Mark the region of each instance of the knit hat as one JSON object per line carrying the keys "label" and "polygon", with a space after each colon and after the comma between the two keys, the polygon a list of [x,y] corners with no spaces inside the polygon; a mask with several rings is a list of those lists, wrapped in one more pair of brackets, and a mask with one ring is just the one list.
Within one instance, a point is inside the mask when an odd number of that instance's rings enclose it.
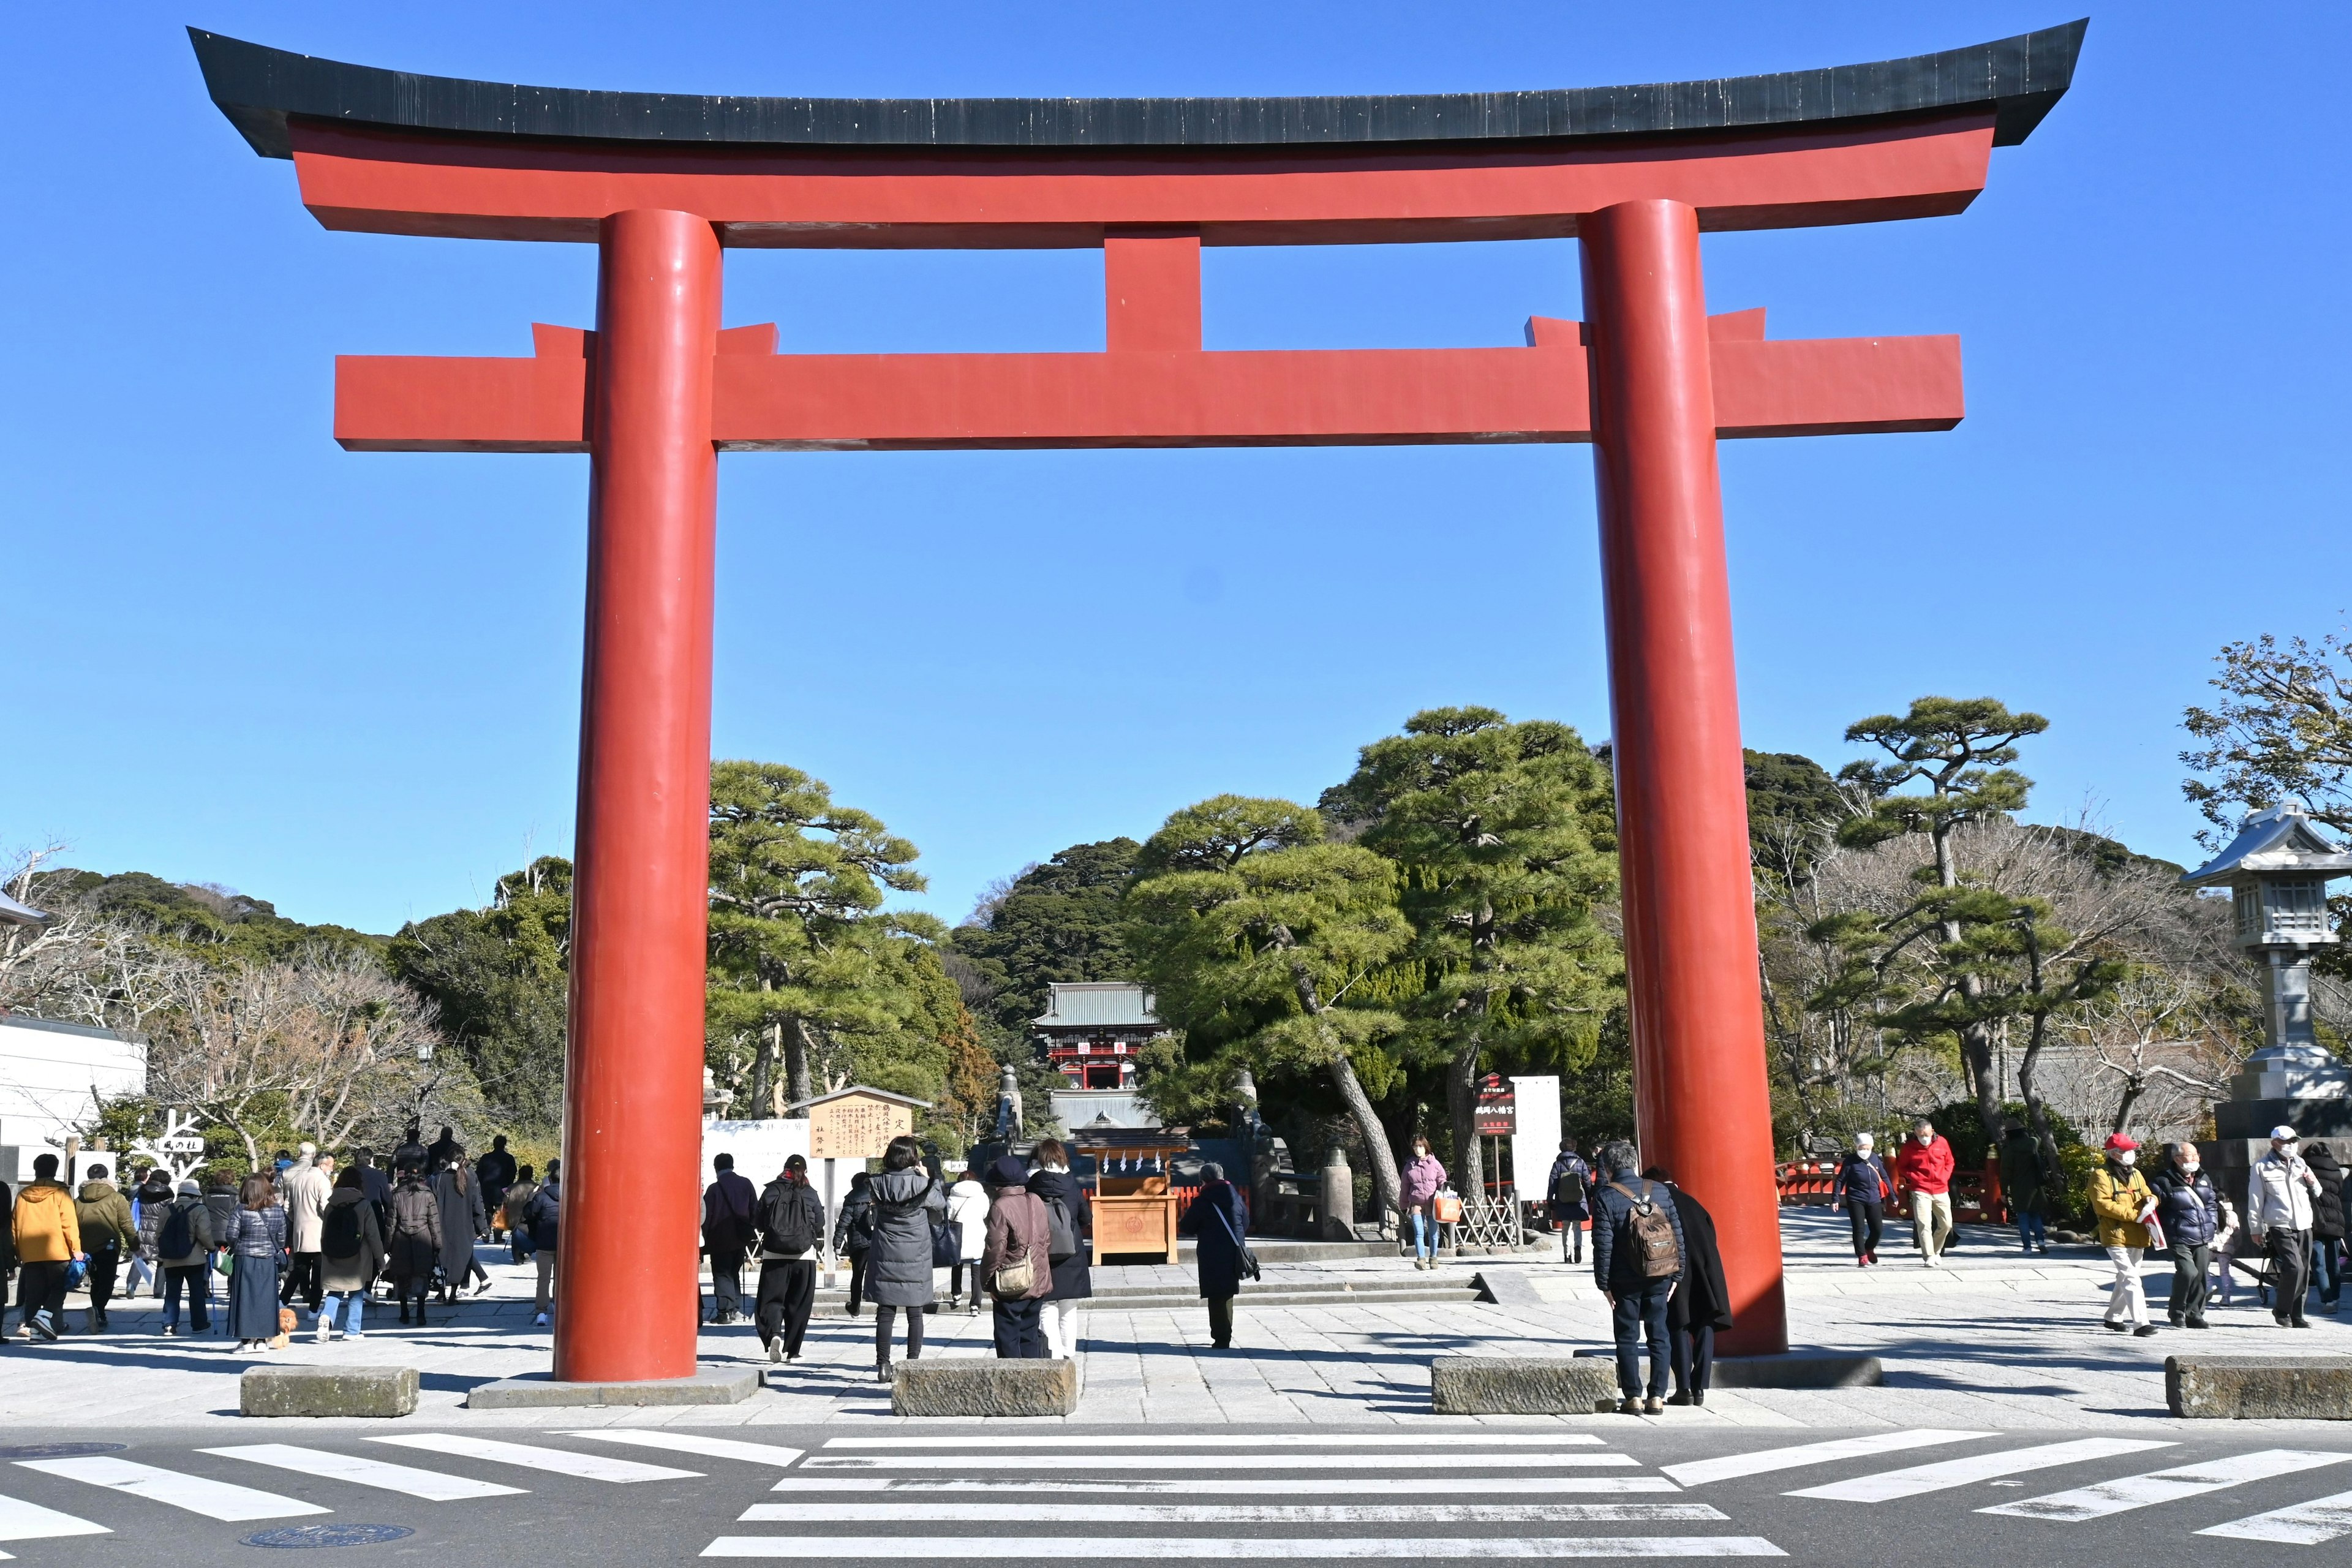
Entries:
{"label": "knit hat", "polygon": [[1007,1155],[999,1158],[989,1166],[986,1178],[989,1184],[1003,1187],[1015,1187],[1024,1185],[1029,1175],[1025,1166],[1017,1157]]}
{"label": "knit hat", "polygon": [[174,1190],[177,1194],[194,1196],[200,1195],[199,1184],[192,1179],[179,1181]]}

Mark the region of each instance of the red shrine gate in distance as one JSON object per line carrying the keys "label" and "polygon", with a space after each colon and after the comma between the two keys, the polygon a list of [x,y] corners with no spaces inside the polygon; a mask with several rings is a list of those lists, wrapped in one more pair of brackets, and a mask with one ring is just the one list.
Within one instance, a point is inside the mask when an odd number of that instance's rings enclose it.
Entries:
{"label": "red shrine gate in distance", "polygon": [[[691,1226],[644,1227],[642,1194],[698,1184],[716,455],[719,451],[1591,441],[1596,456],[1639,1126],[1644,1158],[1667,1167],[1716,1214],[1738,1322],[1727,1353],[1778,1352],[1787,1342],[1717,439],[1950,428],[1964,414],[1956,338],[1769,341],[1761,310],[1706,314],[1699,234],[1954,215],[1983,188],[1992,147],[2021,142],[2069,86],[2084,22],[1986,45],[1878,64],[1720,80],[1523,93],[1269,100],[848,100],[718,98],[525,88],[373,70],[191,31],[211,96],[259,154],[293,160],[304,205],[330,229],[600,246],[595,330],[536,325],[530,358],[339,358],[334,436],[351,450],[590,453],[593,467],[556,1377],[630,1382],[696,1372],[696,1238]],[[1525,349],[1203,352],[1200,247],[1567,237],[1581,240],[1586,321],[1531,321]],[[726,247],[1102,247],[1108,345],[1101,353],[778,354],[773,326],[720,329],[721,254]]]}

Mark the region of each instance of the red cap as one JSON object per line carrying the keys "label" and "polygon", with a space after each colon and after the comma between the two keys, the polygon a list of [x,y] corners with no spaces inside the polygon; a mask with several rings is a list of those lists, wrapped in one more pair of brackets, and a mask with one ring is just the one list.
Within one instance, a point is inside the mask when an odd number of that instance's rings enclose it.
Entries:
{"label": "red cap", "polygon": [[2136,1141],[2122,1133],[2112,1133],[2105,1139],[2104,1146],[2106,1151],[2118,1152],[2137,1150],[2139,1146]]}

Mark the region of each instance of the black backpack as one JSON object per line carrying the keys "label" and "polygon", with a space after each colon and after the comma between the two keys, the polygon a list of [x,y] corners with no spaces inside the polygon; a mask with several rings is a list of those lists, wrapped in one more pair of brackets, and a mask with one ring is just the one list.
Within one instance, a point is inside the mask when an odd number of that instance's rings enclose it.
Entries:
{"label": "black backpack", "polygon": [[782,1191],[772,1189],[761,1205],[758,1218],[762,1249],[794,1258],[820,1247],[823,1237],[823,1210],[812,1189],[803,1183],[781,1184]]}
{"label": "black backpack", "polygon": [[333,1205],[326,1215],[321,1234],[321,1246],[324,1256],[331,1258],[342,1259],[359,1256],[362,1247],[362,1233],[358,1203]]}
{"label": "black backpack", "polygon": [[184,1258],[195,1250],[191,1215],[193,1203],[185,1204],[174,1201],[169,1207],[160,1228],[158,1241],[158,1262],[166,1262]]}

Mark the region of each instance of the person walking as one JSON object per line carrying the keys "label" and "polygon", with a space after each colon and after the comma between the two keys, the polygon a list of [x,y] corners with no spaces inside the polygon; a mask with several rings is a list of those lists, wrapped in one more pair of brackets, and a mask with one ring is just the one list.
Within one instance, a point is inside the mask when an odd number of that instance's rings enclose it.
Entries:
{"label": "person walking", "polygon": [[288,1221],[272,1177],[255,1172],[240,1184],[235,1227],[225,1239],[233,1259],[227,1316],[227,1331],[236,1338],[239,1352],[267,1347],[279,1332],[279,1289],[287,1254]]}
{"label": "person walking", "polygon": [[1547,1189],[1552,1220],[1562,1228],[1563,1262],[1571,1265],[1582,1262],[1584,1222],[1590,1217],[1587,1201],[1591,1174],[1588,1163],[1578,1152],[1574,1140],[1563,1138],[1548,1178]]}
{"label": "person walking", "polygon": [[[1671,1356],[1666,1310],[1681,1277],[1686,1247],[1675,1201],[1669,1188],[1636,1175],[1636,1154],[1631,1143],[1617,1139],[1601,1150],[1601,1163],[1610,1179],[1595,1192],[1591,1251],[1595,1279],[1611,1307],[1622,1414],[1662,1413]],[[1645,1340],[1648,1354],[1646,1401],[1639,1357]]]}
{"label": "person walking", "polygon": [[320,1310],[323,1297],[320,1230],[331,1189],[331,1180],[319,1167],[317,1144],[306,1141],[299,1144],[294,1161],[278,1180],[287,1215],[290,1258],[282,1287],[281,1303],[290,1304],[299,1298],[315,1320]]}
{"label": "person walking", "polygon": [[713,1280],[713,1321],[719,1325],[734,1324],[740,1315],[742,1269],[748,1249],[756,1238],[752,1215],[760,1194],[747,1179],[735,1173],[733,1155],[722,1152],[713,1157],[714,1179],[705,1190],[700,1227],[704,1247],[709,1257]]}
{"label": "person walking", "polygon": [[425,1151],[425,1165],[427,1170],[436,1170],[445,1163],[454,1164],[463,1161],[464,1146],[455,1138],[453,1126],[442,1125],[436,1141]]}
{"label": "person walking", "polygon": [[380,1233],[386,1240],[386,1260],[389,1261],[389,1240],[392,1230],[391,1199],[394,1183],[385,1171],[375,1164],[373,1151],[363,1146],[353,1149],[352,1168],[359,1171],[362,1192],[375,1212]]}
{"label": "person walking", "polygon": [[2299,1152],[2300,1134],[2291,1126],[2281,1124],[2273,1129],[2270,1151],[2252,1163],[2248,1182],[2248,1230],[2263,1238],[2271,1267],[2273,1319],[2280,1327],[2308,1328],[2305,1315],[2312,1235],[2319,1190],[2317,1178]]}
{"label": "person walking", "polygon": [[770,1363],[797,1362],[813,1310],[816,1279],[816,1257],[824,1241],[826,1217],[824,1205],[807,1180],[805,1157],[796,1153],[788,1157],[782,1171],[758,1196],[754,1223],[761,1265],[756,1288],[754,1321]]}
{"label": "person walking", "polygon": [[107,1311],[124,1260],[136,1253],[139,1237],[130,1202],[107,1176],[107,1166],[93,1164],[78,1194],[77,1216],[83,1251],[88,1260],[87,1286],[89,1302],[85,1331],[97,1334],[111,1329]]}
{"label": "person walking", "polygon": [[422,1142],[419,1124],[412,1121],[407,1126],[401,1141],[393,1152],[391,1165],[396,1183],[399,1173],[414,1169],[421,1173],[428,1169],[427,1151]]}
{"label": "person walking", "polygon": [[505,1194],[518,1178],[518,1163],[508,1147],[508,1138],[504,1133],[494,1136],[491,1149],[476,1162],[475,1172],[492,1243],[502,1239]]}
{"label": "person walking", "polygon": [[394,1223],[387,1240],[388,1264],[403,1325],[414,1321],[419,1328],[426,1324],[426,1305],[443,1242],[443,1226],[438,1201],[417,1165],[398,1167],[398,1183],[390,1198]]}
{"label": "person walking", "polygon": [[475,1182],[459,1148],[454,1155],[444,1155],[436,1163],[432,1186],[441,1226],[440,1263],[444,1305],[453,1305],[459,1292],[478,1274],[481,1290],[488,1289],[489,1279],[475,1258],[475,1242],[486,1226],[479,1185]]}
{"label": "person walking", "polygon": [[1412,1155],[1402,1175],[1401,1199],[1406,1209],[1416,1269],[1433,1269],[1437,1234],[1434,1199],[1446,1182],[1445,1168],[1433,1157],[1428,1139],[1417,1133],[1411,1142]]}
{"label": "person walking", "polygon": [[835,1254],[846,1257],[850,1263],[846,1309],[847,1316],[858,1316],[866,1284],[869,1253],[873,1239],[872,1176],[864,1171],[853,1174],[836,1218],[832,1246]]}
{"label": "person walking", "polygon": [[525,1209],[524,1217],[536,1270],[534,1326],[550,1326],[554,1304],[562,1199],[560,1159],[550,1159],[545,1176]]}
{"label": "person walking", "polygon": [[162,1333],[176,1337],[181,1298],[186,1297],[191,1333],[203,1334],[210,1331],[210,1266],[213,1250],[224,1242],[222,1233],[194,1179],[180,1181],[168,1203],[152,1206],[160,1220],[157,1231],[156,1250],[163,1309]]}
{"label": "person walking", "polygon": [[1930,1122],[1920,1120],[1896,1159],[1895,1177],[1908,1194],[1915,1245],[1927,1267],[1940,1267],[1940,1257],[1949,1244],[1954,1227],[1949,1185],[1956,1162],[1950,1143],[1937,1134]]}
{"label": "person walking", "polygon": [[2104,1322],[2106,1328],[2147,1338],[2154,1335],[2138,1268],[2153,1239],[2147,1224],[2156,1213],[2156,1201],[2145,1174],[2137,1169],[2137,1143],[2124,1133],[2113,1133],[2105,1141],[2105,1162],[2091,1176],[2090,1192],[2098,1238],[2116,1271]]}
{"label": "person walking", "polygon": [[982,1277],[993,1300],[993,1340],[997,1359],[1044,1359],[1045,1344],[1039,1321],[1043,1300],[1051,1292],[1050,1222],[1044,1204],[1026,1186],[1028,1173],[1018,1159],[1007,1154],[991,1164],[982,1182],[992,1198],[986,1223],[982,1266]]}
{"label": "person walking", "polygon": [[893,1379],[890,1349],[894,1321],[900,1309],[906,1309],[908,1361],[920,1359],[926,1310],[935,1304],[932,1224],[944,1221],[947,1204],[943,1185],[922,1166],[920,1143],[909,1134],[892,1138],[883,1157],[883,1171],[869,1182],[872,1234],[865,1290],[877,1308],[876,1336],[877,1380],[887,1384]]}
{"label": "person walking", "polygon": [[1685,1248],[1680,1285],[1669,1295],[1667,1322],[1675,1393],[1666,1403],[1675,1405],[1702,1406],[1711,1381],[1715,1332],[1735,1326],[1713,1219],[1699,1201],[1675,1183],[1670,1173],[1657,1166],[1643,1171],[1643,1179],[1663,1184],[1671,1190]]}
{"label": "person walking", "polygon": [[2225,1227],[2226,1206],[2201,1166],[2200,1152],[2193,1142],[2166,1144],[2160,1168],[2148,1174],[2148,1184],[2156,1202],[2156,1218],[2175,1269],[2167,1309],[2171,1325],[2200,1330],[2210,1327],[2204,1316],[2212,1246]]}
{"label": "person walking", "polygon": [[152,1293],[160,1300],[162,1292],[161,1279],[156,1259],[156,1237],[164,1209],[168,1207],[173,1194],[168,1174],[152,1165],[142,1168],[129,1194],[138,1239],[131,1259],[128,1281],[122,1294],[125,1300],[136,1299],[142,1275],[149,1281]]}
{"label": "person walking", "polygon": [[338,1317],[345,1340],[362,1339],[364,1308],[370,1286],[383,1263],[387,1247],[372,1204],[368,1201],[360,1168],[355,1165],[337,1176],[320,1226],[322,1307],[316,1315],[315,1340],[326,1343]]}
{"label": "person walking", "polygon": [[1091,1299],[1092,1208],[1085,1190],[1069,1172],[1067,1149],[1058,1140],[1041,1139],[1034,1147],[1035,1165],[1025,1184],[1045,1206],[1049,1223],[1049,1258],[1054,1288],[1040,1309],[1040,1325],[1049,1359],[1075,1360],[1079,1342],[1080,1302]]}
{"label": "person walking", "polygon": [[2303,1156],[2318,1186],[2313,1203],[2312,1244],[2312,1271],[2321,1310],[2332,1316],[2338,1313],[2343,1280],[2346,1236],[2345,1169],[2326,1142],[2315,1142]]}
{"label": "person walking", "polygon": [[[948,1223],[957,1231],[958,1260],[950,1271],[950,1310],[963,1300],[969,1315],[978,1315],[982,1294],[981,1261],[986,1244],[985,1231],[990,1206],[989,1195],[969,1166],[948,1190]],[[968,1279],[969,1298],[963,1293]]]}
{"label": "person walking", "polygon": [[12,1236],[18,1266],[18,1300],[20,1333],[54,1342],[65,1331],[64,1307],[72,1263],[86,1260],[74,1194],[56,1179],[58,1157],[46,1152],[35,1157],[33,1180],[22,1186],[12,1211]]}
{"label": "person walking", "polygon": [[539,1187],[531,1163],[524,1163],[518,1166],[517,1178],[506,1190],[500,1215],[508,1238],[511,1262],[518,1267],[529,1260],[531,1253],[527,1226],[522,1217]]}
{"label": "person walking", "polygon": [[2060,1186],[2040,1139],[2030,1126],[2015,1125],[2004,1134],[1998,1160],[2003,1191],[2018,1232],[2021,1251],[2047,1254],[2046,1219],[2052,1193]]}
{"label": "person walking", "polygon": [[1874,1135],[1866,1131],[1855,1133],[1851,1149],[1843,1156],[1832,1184],[1832,1205],[1842,1205],[1847,1214],[1857,1267],[1875,1266],[1883,1234],[1885,1205],[1894,1190],[1892,1180],[1882,1159],[1875,1153]]}
{"label": "person walking", "polygon": [[1199,1293],[1207,1304],[1212,1347],[1220,1350],[1230,1348],[1234,1330],[1234,1304],[1245,1273],[1247,1211],[1239,1189],[1225,1178],[1222,1164],[1206,1161],[1202,1167],[1202,1182],[1179,1225],[1181,1233],[1196,1237],[1195,1257]]}

